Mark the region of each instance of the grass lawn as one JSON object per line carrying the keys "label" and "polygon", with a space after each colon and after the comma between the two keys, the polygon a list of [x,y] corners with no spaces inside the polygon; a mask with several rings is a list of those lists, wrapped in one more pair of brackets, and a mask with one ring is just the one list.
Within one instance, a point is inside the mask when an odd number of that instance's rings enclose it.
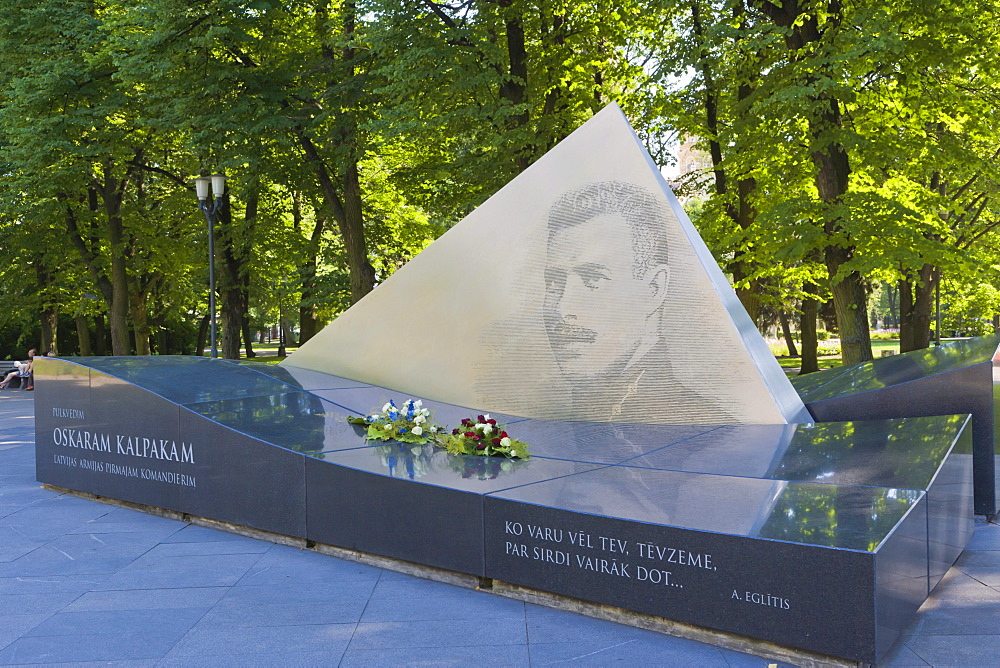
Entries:
{"label": "grass lawn", "polygon": [[[821,353],[818,358],[818,365],[820,370],[841,366],[842,360],[839,351],[839,343],[832,347],[829,343],[821,342],[820,347]],[[796,375],[801,365],[801,357],[789,357],[784,354],[788,351],[782,342],[781,344],[772,344],[772,350],[776,355],[780,365],[790,377]],[[899,349],[899,340],[879,340],[872,342],[873,356],[877,358],[884,356],[883,351],[898,355]],[[823,355],[824,349],[831,351],[835,347],[838,353]]]}

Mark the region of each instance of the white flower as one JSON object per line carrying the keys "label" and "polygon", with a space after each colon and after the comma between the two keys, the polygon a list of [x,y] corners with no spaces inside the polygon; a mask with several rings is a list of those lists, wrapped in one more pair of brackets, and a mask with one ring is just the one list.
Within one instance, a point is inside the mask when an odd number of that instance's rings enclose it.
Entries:
{"label": "white flower", "polygon": [[493,426],[487,423],[477,424],[477,427],[482,429],[486,435],[491,434],[493,430]]}
{"label": "white flower", "polygon": [[422,400],[417,400],[413,405],[415,408],[420,409],[422,406]]}
{"label": "white flower", "polygon": [[381,409],[383,413],[386,413],[390,411],[393,407],[390,403],[386,403]]}
{"label": "white flower", "polygon": [[491,419],[489,414],[485,414],[483,417],[483,421],[486,422],[487,422]]}
{"label": "white flower", "polygon": [[418,426],[414,426],[411,431],[414,435],[418,436],[422,435],[423,431],[422,427]]}
{"label": "white flower", "polygon": [[420,424],[426,422],[426,418],[425,416],[421,414],[417,414],[413,419],[414,423]]}
{"label": "white flower", "polygon": [[509,437],[505,437],[501,439],[500,445],[504,447],[510,447],[511,443],[511,441]]}

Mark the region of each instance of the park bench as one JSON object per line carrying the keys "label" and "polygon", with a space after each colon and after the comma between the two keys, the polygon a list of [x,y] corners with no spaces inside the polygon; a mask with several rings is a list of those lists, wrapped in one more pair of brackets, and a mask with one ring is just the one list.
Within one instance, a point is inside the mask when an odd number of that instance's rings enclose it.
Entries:
{"label": "park bench", "polygon": [[[6,389],[25,389],[28,385],[30,378],[26,377],[15,376],[7,387]],[[9,372],[19,370],[12,362],[0,362],[0,380],[8,374]]]}

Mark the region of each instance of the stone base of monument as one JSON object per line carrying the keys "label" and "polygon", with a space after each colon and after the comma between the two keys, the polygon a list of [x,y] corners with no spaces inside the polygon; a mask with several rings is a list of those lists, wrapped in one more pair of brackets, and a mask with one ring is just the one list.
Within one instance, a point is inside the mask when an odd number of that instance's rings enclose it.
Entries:
{"label": "stone base of monument", "polygon": [[[450,455],[430,446],[369,443],[345,418],[367,413],[400,393],[314,372],[294,376],[282,368],[195,358],[82,358],[74,361],[42,359],[36,368],[36,448],[38,481],[59,487],[218,522],[221,526],[279,534],[285,539],[433,570],[470,583],[498,582],[498,590],[555,596],[650,619],[866,663],[878,662],[964,547],[972,531],[971,433],[966,415],[806,425],[704,426],[627,425],[506,419],[511,434],[531,444],[533,456],[525,462]],[[454,424],[470,410],[425,400],[438,421]]]}

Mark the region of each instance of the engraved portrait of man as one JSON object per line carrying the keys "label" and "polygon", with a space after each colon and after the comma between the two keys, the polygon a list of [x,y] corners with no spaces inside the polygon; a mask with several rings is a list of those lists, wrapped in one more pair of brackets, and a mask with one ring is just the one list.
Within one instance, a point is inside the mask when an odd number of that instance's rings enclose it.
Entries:
{"label": "engraved portrait of man", "polygon": [[[666,231],[666,214],[660,201],[644,188],[627,182],[611,181],[589,184],[560,196],[550,208],[547,224],[543,321],[554,360],[572,394],[574,412],[587,411],[593,419],[663,421],[663,402],[685,413],[715,407],[694,392],[680,387],[672,376],[662,331],[662,320],[669,308],[670,265]],[[665,390],[672,396],[666,402]]]}

